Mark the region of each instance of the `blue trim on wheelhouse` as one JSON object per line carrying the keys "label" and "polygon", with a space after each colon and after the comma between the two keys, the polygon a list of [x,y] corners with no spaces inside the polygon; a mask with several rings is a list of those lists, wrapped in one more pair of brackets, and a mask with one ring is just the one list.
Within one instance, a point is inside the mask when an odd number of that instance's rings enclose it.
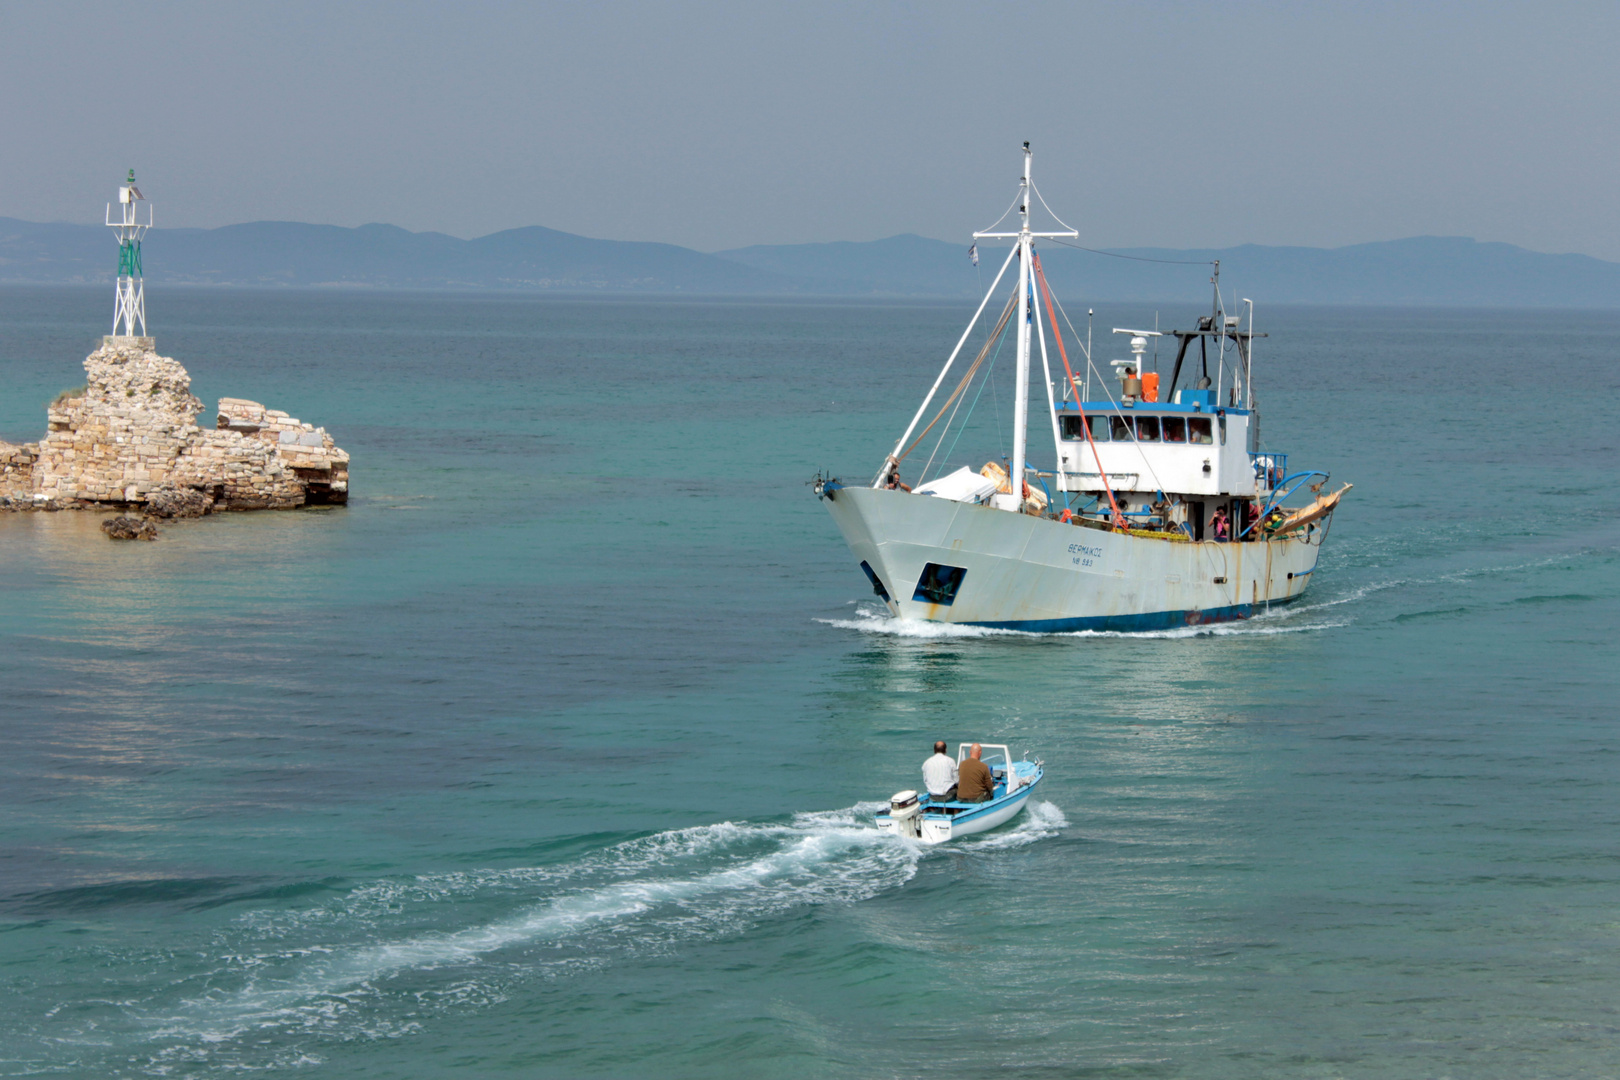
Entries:
{"label": "blue trim on wheelhouse", "polygon": [[[1196,403],[1154,402],[1137,402],[1132,406],[1122,409],[1118,402],[1084,402],[1081,406],[1087,414],[1149,414],[1163,413],[1209,415],[1220,413],[1231,415],[1249,415],[1250,409],[1215,405],[1206,406]],[[1074,401],[1056,402],[1056,409],[1060,412],[1077,412]]]}

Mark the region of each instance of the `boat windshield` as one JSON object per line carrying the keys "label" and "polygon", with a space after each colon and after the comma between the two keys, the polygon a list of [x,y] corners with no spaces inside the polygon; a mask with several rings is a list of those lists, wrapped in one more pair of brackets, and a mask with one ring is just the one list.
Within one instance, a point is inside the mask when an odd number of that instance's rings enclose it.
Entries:
{"label": "boat windshield", "polygon": [[[988,765],[1005,766],[1011,762],[1010,749],[1006,744],[981,744],[981,760]],[[967,759],[973,744],[964,742],[959,745],[957,763]]]}

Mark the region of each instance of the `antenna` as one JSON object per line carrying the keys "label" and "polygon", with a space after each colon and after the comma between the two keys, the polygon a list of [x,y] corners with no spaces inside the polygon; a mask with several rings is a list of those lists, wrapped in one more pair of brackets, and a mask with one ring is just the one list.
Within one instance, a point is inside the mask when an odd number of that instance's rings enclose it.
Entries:
{"label": "antenna", "polygon": [[[119,256],[113,336],[147,337],[144,303],[144,283],[141,256],[141,238],[152,225],[152,207],[135,185],[135,172],[131,167],[125,183],[118,188],[119,220],[113,220],[110,203],[107,207],[106,224],[114,230],[119,243]],[[145,221],[140,220],[140,206],[144,202],[146,206]]]}
{"label": "antenna", "polygon": [[1253,314],[1253,300],[1248,298],[1243,298],[1242,303],[1248,307],[1248,336],[1247,347],[1244,351],[1243,360],[1244,365],[1243,382],[1243,390],[1245,407],[1252,410],[1254,399],[1252,384],[1252,353],[1254,345]]}
{"label": "antenna", "polygon": [[1088,308],[1087,360],[1087,367],[1085,383],[1085,396],[1090,399],[1089,387],[1090,375],[1094,365],[1092,357],[1092,337],[1094,317],[1094,309]]}

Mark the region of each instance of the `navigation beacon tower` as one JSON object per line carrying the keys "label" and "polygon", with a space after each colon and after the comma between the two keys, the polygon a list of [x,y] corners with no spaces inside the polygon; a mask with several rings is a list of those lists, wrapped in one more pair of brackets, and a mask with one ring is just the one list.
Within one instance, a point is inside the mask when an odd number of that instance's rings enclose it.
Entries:
{"label": "navigation beacon tower", "polygon": [[[120,246],[113,337],[147,337],[144,303],[144,287],[141,256],[141,237],[152,225],[152,207],[136,187],[134,170],[130,168],[127,181],[117,189],[121,220],[113,221],[111,203],[107,208],[106,224],[115,230]],[[141,220],[139,208],[143,202],[146,206],[145,221]]]}

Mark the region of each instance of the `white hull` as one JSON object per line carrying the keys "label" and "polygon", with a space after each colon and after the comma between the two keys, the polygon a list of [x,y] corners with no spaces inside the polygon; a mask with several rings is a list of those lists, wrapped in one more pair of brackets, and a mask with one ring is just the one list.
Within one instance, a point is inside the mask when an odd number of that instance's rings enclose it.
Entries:
{"label": "white hull", "polygon": [[[989,812],[969,816],[965,815],[943,819],[943,835],[935,843],[988,831],[1006,823],[1022,810],[1032,791],[1033,784]],[[925,818],[924,837],[925,842],[929,840],[929,827],[933,822]]]}
{"label": "white hull", "polygon": [[[883,586],[890,611],[902,618],[1041,632],[1088,630],[1143,631],[1246,618],[1270,605],[1294,600],[1307,589],[1327,528],[1277,539],[1248,542],[1180,542],[1105,531],[1009,511],[896,490],[828,486],[828,507],[857,561],[866,562]],[[918,581],[929,563],[965,570],[951,604],[918,599]]]}
{"label": "white hull", "polygon": [[[1026,782],[1010,796],[1002,796],[978,808],[962,804],[948,804],[957,809],[953,814],[939,812],[934,806],[925,805],[920,817],[902,825],[916,825],[915,839],[924,844],[933,845],[992,830],[1009,821],[1022,810],[1042,777],[1038,770],[1033,779]],[[880,830],[909,836],[913,833],[901,833],[887,811],[875,816],[875,823]]]}

